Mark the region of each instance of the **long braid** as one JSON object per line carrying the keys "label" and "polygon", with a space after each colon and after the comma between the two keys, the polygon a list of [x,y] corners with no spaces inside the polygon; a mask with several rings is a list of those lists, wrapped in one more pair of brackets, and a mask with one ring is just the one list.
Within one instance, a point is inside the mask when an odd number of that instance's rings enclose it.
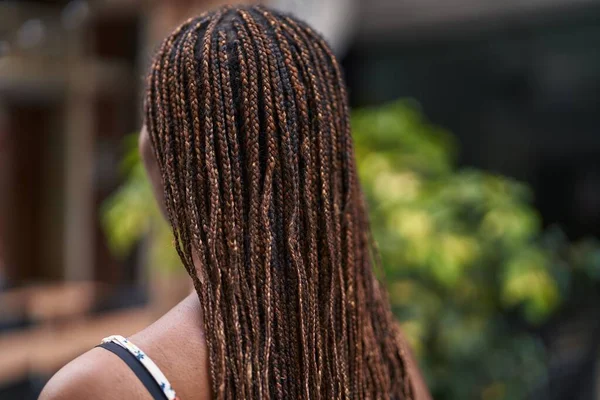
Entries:
{"label": "long braid", "polygon": [[[240,81],[242,87],[241,96],[244,100],[241,109],[243,140],[245,151],[246,170],[245,181],[249,183],[245,204],[246,235],[244,242],[246,250],[245,265],[248,276],[247,281],[250,288],[250,313],[251,317],[250,328],[252,339],[252,353],[248,354],[250,365],[259,365],[260,342],[261,338],[259,331],[260,321],[258,302],[258,288],[257,271],[259,267],[259,254],[260,250],[258,246],[259,228],[257,223],[260,207],[260,192],[261,172],[259,154],[259,134],[260,128],[259,109],[258,75],[255,51],[246,31],[239,21],[233,21],[238,38],[237,57],[239,61]],[[251,385],[253,379],[260,380],[260,371],[254,368],[248,378]],[[263,389],[258,384],[259,390]]]}
{"label": "long braid", "polygon": [[[333,343],[333,359],[338,360],[339,347],[345,345],[345,325],[346,315],[344,308],[346,304],[345,298],[344,282],[342,277],[341,260],[336,258],[341,254],[338,247],[340,234],[339,225],[336,221],[336,203],[332,192],[329,188],[334,187],[331,180],[331,137],[334,133],[330,121],[330,116],[325,107],[329,100],[325,96],[322,78],[318,72],[315,63],[306,63],[307,74],[316,107],[319,111],[316,116],[317,132],[316,136],[319,165],[318,169],[322,194],[321,203],[324,213],[324,223],[327,234],[327,253],[334,268],[328,282],[330,282],[328,300],[329,305],[327,322],[330,326],[329,332],[331,336],[329,340]],[[335,370],[330,371],[330,383],[335,385],[333,392],[340,396],[343,391],[346,397],[350,396],[347,375],[347,366],[343,358],[336,362]],[[303,48],[303,56],[311,60],[311,55]],[[340,291],[339,303],[336,291],[339,287]],[[302,41],[296,41],[297,45],[302,48]],[[342,337],[338,338],[338,332]]]}
{"label": "long braid", "polygon": [[[297,287],[297,309],[294,314],[299,324],[298,332],[300,344],[302,350],[299,368],[304,379],[303,393],[305,398],[310,398],[309,379],[309,374],[301,372],[308,370],[308,360],[306,322],[308,318],[306,311],[307,301],[305,297],[306,278],[304,273],[305,269],[298,248],[299,236],[297,219],[299,215],[299,192],[297,179],[298,175],[297,168],[297,150],[293,148],[297,133],[297,129],[295,104],[289,100],[291,90],[287,70],[281,66],[281,56],[277,45],[270,36],[263,33],[268,60],[275,60],[269,63],[269,69],[274,93],[275,107],[278,125],[281,133],[280,152],[283,162],[280,162],[283,180],[283,190],[287,196],[287,200],[283,205],[285,220],[284,233],[287,238],[285,245],[291,264],[291,269],[295,275],[289,277],[288,284]],[[257,15],[253,18],[260,20],[261,16]]]}
{"label": "long braid", "polygon": [[[302,59],[308,59],[308,55],[298,50],[297,42],[291,41],[287,47],[285,41],[279,41],[286,54],[286,64],[290,70],[296,94],[296,102],[299,112],[301,130],[300,159],[305,171],[300,177],[304,195],[305,219],[304,229],[308,232],[308,241],[304,244],[309,248],[317,248],[317,238],[318,218],[316,210],[320,207],[316,194],[318,190],[316,174],[318,170],[316,162],[315,138],[311,136],[311,108],[319,109],[308,96],[304,86],[311,87],[308,70]],[[308,351],[312,351],[313,367],[317,372],[315,382],[317,393],[321,393],[324,397],[333,396],[334,391],[332,386],[330,392],[326,392],[328,387],[322,385],[322,380],[326,379],[333,385],[333,380],[327,376],[323,377],[323,336],[320,332],[321,320],[319,309],[321,302],[319,298],[319,283],[326,280],[321,279],[317,261],[318,255],[315,251],[306,253],[308,269],[311,306],[309,310],[311,317],[311,323],[309,327],[312,332],[312,346],[314,350],[309,347]],[[290,63],[288,52],[291,53],[294,64]]]}
{"label": "long braid", "polygon": [[[337,108],[340,99],[335,99],[331,77],[326,75],[327,64],[323,58],[318,56],[316,51],[308,45],[307,48],[302,48],[305,57],[311,57],[316,65],[315,73],[319,82],[324,83],[325,87],[321,84],[320,89],[324,96],[324,115],[331,133],[334,158],[332,162],[333,169],[332,180],[333,192],[334,218],[336,245],[336,252],[340,251],[342,245],[340,241],[341,237],[341,224],[342,212],[339,208],[339,202],[338,195],[341,191],[340,185],[342,169],[341,163],[342,155],[338,141],[346,136],[337,132],[341,132],[340,123],[340,115],[335,113],[331,110]],[[346,315],[351,319],[355,319],[355,312],[345,310],[344,306],[355,307],[357,302],[351,300],[347,302],[345,298],[346,292],[342,291],[341,330],[343,336],[340,341],[343,345],[348,342],[345,336],[347,334],[356,336],[356,330],[350,329],[348,334]],[[348,242],[342,254],[346,254],[346,266],[355,267],[353,247],[348,244],[352,242],[352,219],[346,219],[345,223]],[[349,272],[345,276],[340,264],[337,272],[340,283],[346,281],[347,296],[352,299],[354,292],[353,273]],[[349,385],[344,386],[346,390],[345,396],[349,396],[348,390],[354,394],[360,390],[355,387],[360,384],[360,377],[354,376]],[[352,343],[357,343],[356,349],[345,348],[341,351],[349,352],[356,351],[355,360],[360,366],[360,353],[361,341],[354,339]],[[303,32],[296,32],[290,29],[290,33],[301,44],[311,42]],[[353,372],[344,370],[344,382],[348,382],[348,376]],[[360,369],[352,368],[355,374]],[[351,327],[356,326],[355,320]],[[350,203],[346,198],[346,204]],[[300,41],[298,35],[302,38]]]}
{"label": "long braid", "polygon": [[261,7],[228,7],[187,21],[162,43],[150,72],[145,102],[145,121],[162,175],[167,216],[173,228],[175,248],[192,279],[202,307],[213,397],[246,399],[285,398],[319,399],[342,398],[413,399],[413,393],[386,293],[372,272],[378,263],[369,228],[368,216],[355,169],[347,97],[340,68],[325,41],[302,22]]}
{"label": "long braid", "polygon": [[263,106],[265,112],[264,117],[264,127],[266,135],[266,160],[263,178],[262,192],[260,204],[260,226],[263,237],[262,246],[258,246],[263,255],[262,283],[265,287],[263,308],[264,316],[263,321],[265,332],[263,340],[264,344],[263,351],[261,352],[263,364],[261,371],[261,385],[264,396],[268,398],[269,390],[268,380],[269,370],[269,361],[272,342],[273,305],[272,298],[274,294],[271,286],[272,278],[270,266],[271,262],[273,234],[271,228],[269,212],[272,207],[273,179],[277,162],[278,144],[276,138],[277,129],[273,107],[273,99],[271,83],[268,75],[269,61],[260,31],[247,11],[241,10],[240,14],[250,32],[250,37],[254,42],[260,65],[260,80],[262,84]]}
{"label": "long braid", "polygon": [[[276,21],[271,14],[264,10],[262,14],[275,32],[277,41],[272,43],[280,47],[285,68],[282,68],[282,77],[285,81],[289,99],[291,119],[290,131],[293,135],[294,144],[293,149],[295,157],[303,157],[306,170],[305,176],[300,176],[300,186],[304,188],[304,204],[306,208],[305,219],[305,225],[299,224],[298,229],[302,227],[309,233],[308,241],[298,238],[305,243],[303,247],[316,248],[316,236],[314,231],[315,225],[314,221],[315,215],[311,193],[313,180],[312,173],[313,166],[311,156],[306,151],[308,146],[305,141],[309,140],[309,121],[306,94],[304,87],[300,80],[300,72],[295,62],[291,47],[289,45]],[[317,315],[317,291],[316,256],[313,252],[309,252],[302,261],[309,265],[305,275],[303,269],[299,269],[299,283],[301,282],[307,292],[308,300],[305,306],[305,312],[310,322],[307,327],[308,333],[305,356],[310,359],[310,367],[311,371],[317,371],[321,363],[317,361],[317,351],[316,338],[319,322]],[[321,375],[317,374],[310,387],[316,393],[321,393]],[[300,188],[295,187],[294,195],[298,197]],[[294,157],[292,165],[298,166],[298,159]],[[298,112],[301,121],[297,121],[296,112]],[[297,168],[293,173],[299,175]],[[309,383],[305,383],[307,391]],[[309,365],[306,359],[304,364]],[[286,71],[290,71],[287,77]],[[296,198],[296,202],[300,201]]]}

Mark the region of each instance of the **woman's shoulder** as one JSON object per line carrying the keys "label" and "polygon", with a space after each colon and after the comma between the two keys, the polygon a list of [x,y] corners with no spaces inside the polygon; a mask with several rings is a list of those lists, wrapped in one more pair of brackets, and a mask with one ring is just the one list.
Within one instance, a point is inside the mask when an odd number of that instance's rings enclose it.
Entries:
{"label": "woman's shoulder", "polygon": [[62,400],[79,399],[94,400],[99,399],[150,398],[143,385],[129,368],[113,354],[100,348],[94,348],[73,360],[56,373],[46,385],[38,400]]}
{"label": "woman's shoulder", "polygon": [[[191,398],[202,399],[210,397],[207,354],[202,327],[202,317],[198,299],[195,294],[185,299],[157,321],[142,331],[132,335],[129,339],[151,359],[166,377],[180,398]],[[84,400],[133,398],[146,399],[152,398],[144,386],[127,364],[113,353],[102,348],[94,348],[69,363],[53,376],[44,389],[38,400],[86,399]]]}

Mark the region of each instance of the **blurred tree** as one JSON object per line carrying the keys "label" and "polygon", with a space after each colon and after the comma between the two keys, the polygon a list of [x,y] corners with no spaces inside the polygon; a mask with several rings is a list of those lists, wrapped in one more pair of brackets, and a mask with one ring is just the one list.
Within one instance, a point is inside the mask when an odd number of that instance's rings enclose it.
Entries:
{"label": "blurred tree", "polygon": [[544,376],[544,349],[536,338],[513,328],[509,311],[517,307],[526,322],[543,322],[559,303],[560,291],[549,267],[548,254],[534,243],[540,232],[538,215],[528,204],[530,193],[525,186],[506,178],[475,170],[457,170],[454,163],[455,145],[450,134],[426,122],[416,106],[407,102],[398,102],[379,108],[354,112],[353,123],[357,160],[365,194],[371,206],[372,229],[379,248],[394,311],[403,323],[403,327],[420,360],[436,398],[447,399],[481,398],[486,399],[519,398]]}
{"label": "blurred tree", "polygon": [[121,167],[125,180],[124,184],[104,203],[102,213],[103,225],[107,234],[111,250],[118,256],[123,257],[132,250],[133,246],[141,240],[146,238],[150,242],[148,246],[150,253],[149,258],[150,266],[174,272],[184,272],[184,268],[179,268],[180,264],[179,258],[172,244],[173,236],[169,225],[162,214],[154,198],[152,189],[138,151],[138,134],[133,134],[128,136],[124,142],[125,154]]}
{"label": "blurred tree", "polygon": [[572,278],[576,276],[587,282],[599,280],[600,248],[591,240],[572,246],[559,231],[542,232],[540,218],[531,205],[531,193],[526,186],[509,178],[471,169],[458,169],[454,161],[456,146],[450,134],[426,121],[415,104],[402,100],[377,108],[356,111],[353,116],[353,127],[358,167],[365,195],[371,207],[372,228],[380,253],[394,311],[401,321],[406,335],[413,346],[436,399],[520,399],[530,394],[547,379],[547,355],[541,339],[533,332],[553,315],[573,291]]}
{"label": "blurred tree", "polygon": [[[600,247],[592,240],[573,246],[557,231],[542,233],[538,213],[530,206],[531,194],[527,187],[508,178],[470,169],[457,169],[455,161],[456,146],[450,134],[426,121],[415,104],[403,100],[376,108],[355,111],[352,121],[358,167],[365,195],[370,205],[373,234],[377,242],[393,309],[414,349],[436,399],[480,399],[487,400],[524,398],[547,379],[547,356],[545,347],[535,330],[552,316],[573,291],[571,282],[574,275],[587,282],[600,280]],[[172,243],[172,235],[156,206],[135,146],[136,136],[128,142],[128,155],[123,164],[127,181],[105,206],[104,223],[115,252],[125,254],[135,242],[152,232],[151,263],[157,266],[172,268],[179,265]]]}

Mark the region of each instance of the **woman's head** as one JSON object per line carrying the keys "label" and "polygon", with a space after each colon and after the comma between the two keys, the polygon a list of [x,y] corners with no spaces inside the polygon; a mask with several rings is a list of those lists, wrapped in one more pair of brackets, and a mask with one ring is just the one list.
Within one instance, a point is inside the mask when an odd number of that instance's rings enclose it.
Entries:
{"label": "woman's head", "polygon": [[175,244],[182,261],[193,281],[203,308],[212,387],[215,398],[411,398],[411,389],[385,293],[373,275],[373,259],[367,216],[355,170],[346,93],[340,67],[324,40],[306,25],[289,16],[258,7],[226,8],[187,21],[165,40],[155,57],[149,77],[145,105],[147,134],[156,160],[154,173],[161,176],[165,208],[175,236]]}

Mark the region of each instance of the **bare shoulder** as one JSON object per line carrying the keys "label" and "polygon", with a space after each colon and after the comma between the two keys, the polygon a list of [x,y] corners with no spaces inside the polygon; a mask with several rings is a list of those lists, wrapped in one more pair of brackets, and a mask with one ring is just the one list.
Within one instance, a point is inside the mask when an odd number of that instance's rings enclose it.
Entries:
{"label": "bare shoulder", "polygon": [[103,399],[114,399],[133,398],[140,399],[151,398],[141,383],[137,379],[132,371],[115,355],[101,348],[94,348],[72,361],[57,372],[45,386],[38,400],[59,400],[82,399],[90,400]]}
{"label": "bare shoulder", "polygon": [[202,312],[197,296],[194,292],[153,324],[142,331],[130,337],[130,340],[146,353],[157,365],[165,375],[176,392],[179,398],[194,399],[210,399],[210,387],[208,369],[208,354],[202,324]]}
{"label": "bare shoulder", "polygon": [[[210,399],[210,386],[208,374],[208,357],[203,332],[201,311],[197,296],[191,295],[150,326],[128,338],[153,361],[167,378],[174,389],[181,398]],[[95,348],[72,361],[60,370],[47,384],[38,400],[58,400],[81,399],[89,400],[104,399],[151,399],[152,397],[132,370],[117,356],[103,348]]]}

